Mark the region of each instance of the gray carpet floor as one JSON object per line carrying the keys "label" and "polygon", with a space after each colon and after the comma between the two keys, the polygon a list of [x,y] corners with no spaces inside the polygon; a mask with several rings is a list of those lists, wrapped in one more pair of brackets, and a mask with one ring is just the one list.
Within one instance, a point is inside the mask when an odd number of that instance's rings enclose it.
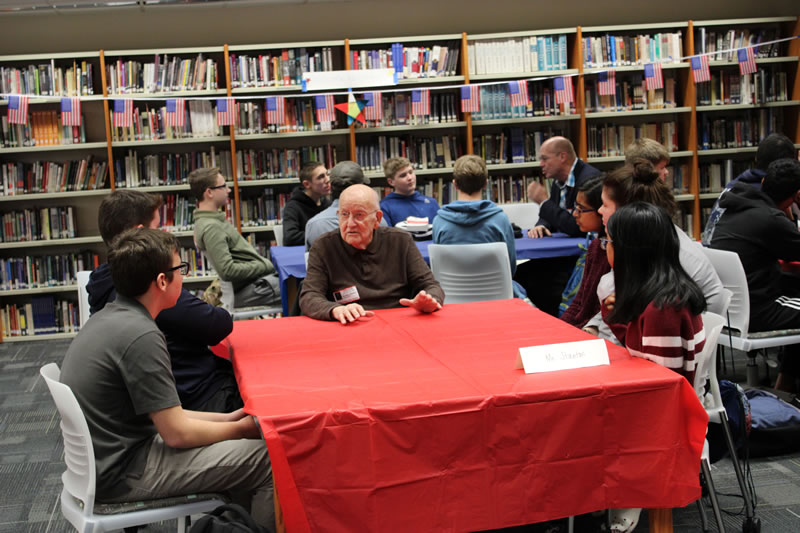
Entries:
{"label": "gray carpet floor", "polygon": [[[61,488],[60,476],[64,469],[59,418],[46,387],[38,372],[40,367],[52,361],[61,362],[69,341],[40,341],[23,343],[8,343],[0,345],[0,533],[33,532],[64,532],[73,530],[60,514],[59,496]],[[797,533],[800,529],[800,452],[794,455],[750,460],[750,466],[758,497],[757,515],[761,520],[763,533]],[[725,494],[739,493],[731,461],[724,459],[711,466],[718,492]],[[701,531],[697,506],[692,505],[674,511],[674,528],[676,533]],[[726,531],[741,531],[742,516],[734,514],[741,511],[741,498],[721,496],[722,507],[730,513],[725,515]],[[156,524],[140,530],[144,532],[174,531],[175,524]],[[648,531],[646,512],[636,532]],[[712,532],[717,530],[710,512],[710,507],[706,506]],[[744,363],[739,353],[736,370],[744,370]],[[514,532],[535,530],[535,528],[512,528]]]}

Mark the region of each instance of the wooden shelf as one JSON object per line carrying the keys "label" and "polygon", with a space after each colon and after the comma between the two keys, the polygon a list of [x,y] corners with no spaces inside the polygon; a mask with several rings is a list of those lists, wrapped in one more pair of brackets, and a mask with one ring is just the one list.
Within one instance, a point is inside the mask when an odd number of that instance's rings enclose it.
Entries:
{"label": "wooden shelf", "polygon": [[[452,174],[453,168],[451,167],[442,167],[444,168],[422,169],[414,169],[417,176],[423,175]],[[364,171],[365,177],[372,179],[385,179],[385,175],[381,172],[375,171]],[[491,169],[491,165],[489,168]]]}
{"label": "wooden shelf", "polygon": [[38,240],[33,241],[11,242],[6,242],[0,243],[0,249],[38,248],[39,247],[66,246],[71,246],[83,244],[88,244],[103,243],[101,236],[92,236],[90,237],[79,237],[64,239]]}
{"label": "wooden shelf", "polygon": [[636,31],[670,29],[688,28],[688,22],[681,21],[679,22],[640,24],[616,25],[594,26],[587,26],[582,28],[582,34],[597,33],[604,33],[632,31]]}
{"label": "wooden shelf", "polygon": [[239,187],[260,187],[274,185],[295,184],[299,186],[300,182],[299,178],[268,178],[266,179],[253,179],[247,180],[243,179],[239,179],[238,183]]}
{"label": "wooden shelf", "polygon": [[183,284],[190,283],[209,283],[213,281],[218,278],[218,275],[191,275],[183,277]]}
{"label": "wooden shelf", "polygon": [[64,151],[82,150],[103,149],[107,148],[107,142],[88,142],[86,143],[51,145],[32,146],[22,147],[14,147],[0,148],[0,155],[4,154],[13,153],[41,152]]}
{"label": "wooden shelf", "polygon": [[150,100],[162,100],[176,98],[203,97],[214,96],[227,97],[227,90],[223,88],[219,89],[213,89],[165,91],[154,93],[134,92],[130,93],[109,93],[108,99],[113,100],[126,99],[141,100],[145,99]]}
{"label": "wooden shelf", "polygon": [[3,343],[18,342],[41,341],[72,339],[77,335],[77,331],[72,333],[63,333],[45,334],[21,336],[5,336],[1,339]]}
{"label": "wooden shelf", "polygon": [[0,297],[8,296],[29,295],[56,293],[68,293],[77,291],[78,287],[75,283],[69,285],[65,285],[46,287],[42,287],[23,289],[0,289]]}
{"label": "wooden shelf", "polygon": [[[606,163],[621,162],[625,161],[625,155],[619,156],[608,156],[588,157],[586,160],[587,163]],[[669,152],[671,159],[676,158],[690,157],[694,155],[694,152],[689,150],[681,151]]]}
{"label": "wooden shelf", "polygon": [[274,231],[274,227],[277,225],[249,226],[245,226],[243,223],[242,228],[242,233],[251,233],[266,232],[270,232]]}
{"label": "wooden shelf", "polygon": [[675,194],[674,197],[676,201],[680,202],[689,201],[693,201],[695,197],[693,194]]}
{"label": "wooden shelf", "polygon": [[757,146],[752,147],[728,148],[722,149],[718,149],[698,150],[698,157],[710,156],[729,155],[746,154],[755,153],[757,150]]}
{"label": "wooden shelf", "polygon": [[230,142],[230,136],[212,136],[210,137],[198,137],[175,139],[142,140],[134,141],[112,141],[112,147],[117,148],[126,148],[144,146],[179,145],[180,144],[196,144],[207,143],[226,142]]}
{"label": "wooden shelf", "polygon": [[562,76],[577,75],[578,73],[578,69],[557,69],[555,70],[503,73],[487,74],[480,74],[470,75],[470,82],[504,79],[520,79],[542,77]]}
{"label": "wooden shelf", "polygon": [[6,196],[0,196],[0,202],[29,201],[34,201],[58,198],[72,198],[98,196],[104,196],[110,193],[111,189],[93,189],[95,190],[73,191],[46,193],[34,193],[18,194]]}
{"label": "wooden shelf", "polygon": [[[756,58],[756,64],[789,63],[798,62],[798,57],[792,56],[782,56],[784,57],[764,58]],[[738,61],[709,60],[709,67],[738,66]]]}
{"label": "wooden shelf", "polygon": [[520,118],[496,119],[481,120],[477,119],[473,119],[472,124],[473,127],[485,126],[502,125],[504,126],[517,124],[536,123],[544,123],[574,120],[578,120],[582,117],[577,114],[561,115],[540,116]]}
{"label": "wooden shelf", "polygon": [[589,120],[607,118],[615,118],[629,116],[640,116],[657,115],[674,114],[691,113],[691,107],[677,107],[673,108],[650,109],[640,110],[611,111],[597,112],[586,112],[586,119]]}
{"label": "wooden shelf", "polygon": [[796,106],[800,105],[800,100],[788,100],[758,104],[738,104],[716,105],[699,105],[695,107],[698,112],[707,112],[724,111],[749,109],[768,108],[781,107]]}
{"label": "wooden shelf", "polygon": [[[584,75],[592,75],[613,69],[617,72],[644,72],[644,64],[637,64],[635,65],[624,65],[600,67],[592,67],[584,69]],[[669,63],[661,63],[662,70],[681,69],[689,68],[690,64],[686,62],[671,62]]]}
{"label": "wooden shelf", "polygon": [[462,121],[452,122],[432,123],[417,125],[379,126],[381,127],[362,127],[354,129],[356,134],[379,133],[385,133],[403,131],[407,131],[410,129],[421,130],[453,129],[466,127],[466,122]]}
{"label": "wooden shelf", "polygon": [[349,129],[341,128],[334,129],[325,131],[294,131],[274,133],[246,134],[236,134],[236,140],[239,141],[278,139],[329,136],[334,136],[349,135]]}
{"label": "wooden shelf", "polygon": [[717,192],[701,193],[698,196],[700,200],[715,200],[718,198],[722,191]]}

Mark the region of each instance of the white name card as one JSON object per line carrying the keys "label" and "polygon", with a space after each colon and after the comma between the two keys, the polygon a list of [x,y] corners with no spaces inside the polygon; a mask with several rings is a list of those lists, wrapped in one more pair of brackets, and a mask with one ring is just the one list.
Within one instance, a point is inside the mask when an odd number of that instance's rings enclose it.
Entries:
{"label": "white name card", "polygon": [[397,85],[394,69],[365,69],[363,70],[345,70],[318,72],[308,72],[304,74],[304,82],[305,90],[312,91],[328,90],[351,89],[367,87],[376,87]]}
{"label": "white name card", "polygon": [[608,353],[604,339],[594,339],[590,340],[528,347],[520,347],[517,362],[517,368],[524,368],[525,373],[537,373],[589,367],[609,364]]}

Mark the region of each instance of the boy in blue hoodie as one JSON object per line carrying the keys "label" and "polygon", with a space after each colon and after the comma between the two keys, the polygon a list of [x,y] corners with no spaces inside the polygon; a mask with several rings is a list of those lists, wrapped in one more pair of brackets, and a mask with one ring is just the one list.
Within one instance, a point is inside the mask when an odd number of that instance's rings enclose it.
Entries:
{"label": "boy in blue hoodie", "polygon": [[439,205],[435,199],[423,195],[416,191],[416,177],[413,167],[408,159],[403,157],[394,157],[385,161],[383,165],[385,175],[389,186],[393,187],[393,192],[389,194],[379,203],[384,218],[390,226],[394,226],[398,223],[406,220],[409,216],[420,217],[427,217],[430,224],[439,210]]}
{"label": "boy in blue hoodie", "polygon": [[[484,159],[474,155],[464,155],[455,162],[453,173],[453,183],[457,192],[457,200],[441,208],[433,222],[433,243],[438,244],[470,244],[504,242],[507,246],[512,277],[516,269],[516,254],[514,234],[510,221],[505,213],[492,201],[482,199],[484,190],[488,183],[488,171]],[[526,298],[525,290],[514,282],[514,297]]]}

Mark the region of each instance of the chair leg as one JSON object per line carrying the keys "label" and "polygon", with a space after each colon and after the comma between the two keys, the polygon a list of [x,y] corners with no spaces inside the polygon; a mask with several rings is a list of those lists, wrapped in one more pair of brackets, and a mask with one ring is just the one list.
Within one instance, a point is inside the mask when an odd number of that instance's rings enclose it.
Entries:
{"label": "chair leg", "polygon": [[754,515],[754,509],[750,494],[739,462],[728,421],[726,412],[723,410],[720,414],[723,430],[725,435],[726,443],[734,468],[737,479],[745,504],[745,514],[746,518],[752,518]]}
{"label": "chair leg", "polygon": [[573,516],[569,516],[568,521],[568,533],[574,533],[574,525],[575,517]]}
{"label": "chair leg", "polygon": [[708,521],[706,513],[702,501],[702,497],[696,501],[701,520],[701,525],[703,533],[709,533]]}
{"label": "chair leg", "polygon": [[748,361],[747,362],[747,386],[753,388],[760,386],[759,379],[759,371],[757,361],[756,359],[757,353],[756,351],[747,352]]}
{"label": "chair leg", "polygon": [[185,516],[178,518],[178,524],[177,533],[186,533],[190,525],[190,516]]}
{"label": "chair leg", "polygon": [[724,523],[721,514],[719,503],[717,499],[716,493],[708,462],[706,459],[701,459],[701,468],[711,502],[712,510],[720,533],[725,533]]}

